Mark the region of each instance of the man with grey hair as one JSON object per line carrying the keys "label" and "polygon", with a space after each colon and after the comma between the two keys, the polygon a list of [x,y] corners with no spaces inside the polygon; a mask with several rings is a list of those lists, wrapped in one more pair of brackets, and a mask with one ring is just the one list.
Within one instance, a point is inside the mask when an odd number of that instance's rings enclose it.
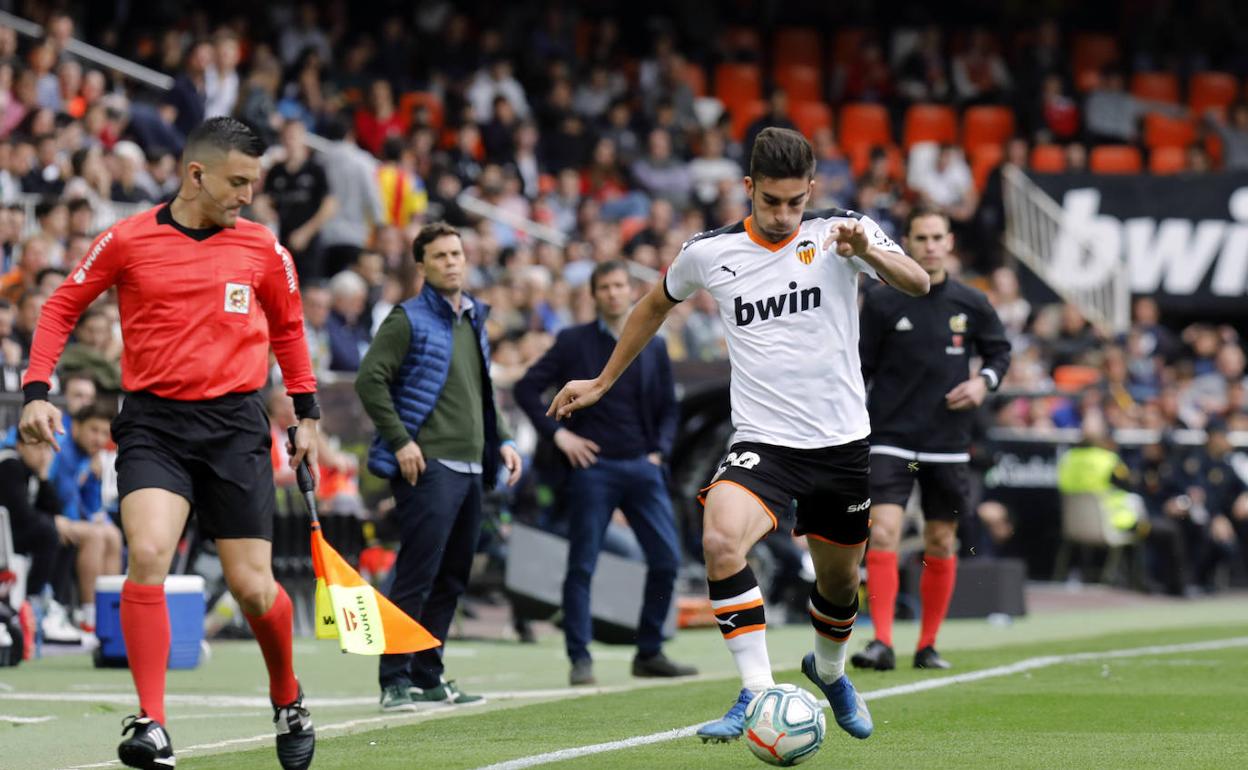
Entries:
{"label": "man with grey hair", "polygon": [[330,352],[329,371],[352,372],[358,371],[361,359],[371,340],[370,325],[364,314],[367,302],[368,287],[363,278],[353,271],[342,271],[335,275],[329,283],[332,305],[326,325]]}

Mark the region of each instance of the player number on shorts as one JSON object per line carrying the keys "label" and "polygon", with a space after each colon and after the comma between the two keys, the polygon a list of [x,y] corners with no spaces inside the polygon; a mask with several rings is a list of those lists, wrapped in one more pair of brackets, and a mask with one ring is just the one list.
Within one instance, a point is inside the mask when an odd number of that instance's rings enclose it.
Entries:
{"label": "player number on shorts", "polygon": [[732,452],[727,455],[719,469],[720,474],[730,466],[740,467],[748,470],[754,468],[761,460],[760,456],[756,453],[752,452],[744,452],[740,453]]}

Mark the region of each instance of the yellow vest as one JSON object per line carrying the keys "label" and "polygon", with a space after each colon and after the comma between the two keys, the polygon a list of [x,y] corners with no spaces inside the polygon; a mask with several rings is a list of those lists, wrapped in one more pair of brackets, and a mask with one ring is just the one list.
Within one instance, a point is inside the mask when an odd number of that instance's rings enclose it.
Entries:
{"label": "yellow vest", "polygon": [[1092,446],[1077,446],[1069,450],[1059,459],[1057,471],[1058,477],[1058,490],[1063,494],[1093,493],[1101,495],[1103,503],[1109,512],[1111,524],[1117,529],[1129,530],[1136,526],[1138,519],[1137,511],[1129,504],[1126,492],[1114,486],[1112,478],[1126,479],[1128,472],[1126,466],[1117,454],[1104,448]]}

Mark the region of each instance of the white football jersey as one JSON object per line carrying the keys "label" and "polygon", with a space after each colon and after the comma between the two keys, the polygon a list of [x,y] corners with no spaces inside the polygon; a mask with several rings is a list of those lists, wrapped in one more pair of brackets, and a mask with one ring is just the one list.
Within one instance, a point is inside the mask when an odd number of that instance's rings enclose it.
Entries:
{"label": "white football jersey", "polygon": [[840,208],[806,212],[797,232],[783,243],[771,244],[753,230],[750,217],[734,225],[697,235],[686,243],[664,277],[664,287],[670,299],[681,302],[703,287],[715,298],[725,327],[731,368],[731,407],[736,441],[750,441],[802,449],[836,446],[869,436],[870,428],[859,354],[858,272],[876,277],[872,268],[858,258],[843,258],[823,246],[835,224],[861,221],[872,245],[897,253],[903,251],[869,217]]}

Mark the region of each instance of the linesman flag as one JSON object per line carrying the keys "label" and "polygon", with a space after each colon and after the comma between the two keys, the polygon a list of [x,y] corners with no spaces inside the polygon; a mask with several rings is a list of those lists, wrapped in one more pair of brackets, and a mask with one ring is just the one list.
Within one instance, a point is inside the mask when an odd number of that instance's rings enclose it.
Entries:
{"label": "linesman flag", "polygon": [[[297,469],[298,483],[311,517],[311,552],[316,583],[315,597],[316,637],[322,639],[337,638],[344,653],[374,655],[417,652],[438,646],[442,643],[366,582],[324,538],[319,521],[313,482],[305,460]],[[293,446],[295,429],[291,427],[288,432]]]}

